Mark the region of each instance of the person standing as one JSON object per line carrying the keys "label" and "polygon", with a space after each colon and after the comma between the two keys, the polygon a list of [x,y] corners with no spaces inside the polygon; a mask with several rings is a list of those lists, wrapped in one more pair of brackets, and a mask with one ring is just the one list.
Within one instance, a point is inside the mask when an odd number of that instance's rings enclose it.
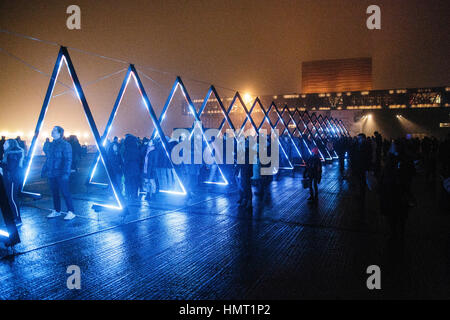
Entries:
{"label": "person standing", "polygon": [[47,157],[43,169],[42,175],[48,178],[53,199],[54,209],[46,218],[54,218],[61,215],[61,205],[60,192],[63,196],[67,207],[67,213],[64,218],[64,220],[71,220],[75,218],[73,202],[70,191],[69,180],[71,171],[72,159],[72,150],[71,146],[64,138],[64,129],[59,126],[55,126],[51,133],[53,140],[49,145],[46,155]]}
{"label": "person standing", "polygon": [[379,131],[375,131],[374,134],[376,146],[375,149],[375,174],[378,178],[380,176],[381,172],[382,153],[383,141],[382,135],[377,132]]}
{"label": "person standing", "polygon": [[138,199],[138,191],[140,183],[140,177],[141,173],[140,168],[140,162],[141,162],[138,138],[131,134],[127,134],[124,141],[123,148],[124,146],[123,159],[123,171],[125,179],[125,190],[128,200],[133,201]]}
{"label": "person standing", "polygon": [[238,168],[238,175],[240,176],[239,183],[239,189],[240,197],[238,201],[240,207],[242,207],[248,210],[252,209],[252,187],[251,180],[253,173],[253,166],[250,162],[250,156],[249,141],[246,137],[245,146],[245,160],[244,164],[237,164]]}
{"label": "person standing", "polygon": [[81,146],[78,139],[76,135],[71,135],[68,140],[72,148],[72,167],[71,169],[75,171],[73,172],[78,172],[78,169],[79,163],[81,159]]}
{"label": "person standing", "polygon": [[6,137],[4,136],[2,136],[0,142],[0,160],[3,159],[4,147],[3,149],[4,144],[6,141]]}
{"label": "person standing", "polygon": [[146,192],[145,200],[150,201],[152,197],[156,192],[155,172],[156,152],[155,147],[152,140],[146,146],[146,151],[144,156],[143,167],[143,187]]}
{"label": "person standing", "polygon": [[372,153],[370,145],[367,141],[365,134],[360,133],[362,134],[358,134],[356,144],[354,145],[352,162],[352,170],[355,177],[357,181],[359,188],[359,196],[363,206],[365,201],[366,187],[366,172],[370,170],[371,164],[371,157]]}
{"label": "person standing", "polygon": [[24,151],[19,145],[15,139],[9,139],[4,142],[3,148],[4,152],[3,155],[3,159],[1,162],[1,166],[4,172],[4,179],[6,183],[7,194],[10,201],[11,202],[14,215],[14,219],[17,226],[23,225],[22,224],[18,199],[18,196],[20,192],[21,178],[21,174],[23,166],[24,155]]}
{"label": "person standing", "polygon": [[122,194],[122,183],[123,167],[123,163],[122,156],[121,156],[118,143],[114,142],[113,142],[108,150],[108,159],[109,159],[112,170],[111,174],[111,178],[115,186],[119,188],[118,192]]}
{"label": "person standing", "polygon": [[391,240],[403,240],[408,212],[408,196],[406,188],[402,182],[401,162],[397,148],[398,142],[392,142],[389,152],[388,152],[383,170],[381,171],[379,191],[380,195],[380,206],[381,214],[387,218],[390,227],[391,235]]}
{"label": "person standing", "polygon": [[46,138],[46,140],[43,146],[43,151],[46,156],[47,156],[49,148],[51,143],[49,138]]}
{"label": "person standing", "polygon": [[320,184],[322,176],[322,165],[321,160],[319,155],[319,151],[317,147],[312,149],[312,155],[308,159],[306,163],[306,167],[304,173],[304,178],[309,178],[309,184],[310,196],[307,200],[314,203],[318,203],[318,184]]}

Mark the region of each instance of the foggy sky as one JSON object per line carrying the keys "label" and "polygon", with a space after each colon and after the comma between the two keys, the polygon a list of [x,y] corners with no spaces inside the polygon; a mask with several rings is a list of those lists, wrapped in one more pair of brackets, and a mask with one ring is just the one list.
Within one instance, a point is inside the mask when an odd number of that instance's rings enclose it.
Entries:
{"label": "foggy sky", "polygon": [[[383,1],[327,0],[309,1],[217,0],[103,1],[43,1],[1,0],[0,5],[0,27],[73,47],[95,52],[169,72],[162,74],[142,69],[148,75],[155,78],[163,88],[154,87],[152,82],[145,78],[144,84],[150,92],[154,91],[157,114],[176,75],[247,92],[253,95],[301,92],[301,62],[314,60],[367,57],[373,58],[373,89],[437,86],[449,85],[449,1],[419,1],[407,0]],[[33,130],[49,80],[0,52],[0,89],[1,105],[0,130]],[[0,33],[0,46],[50,74],[59,48]],[[124,74],[86,89],[86,95],[100,127],[109,114]],[[69,50],[82,84],[127,66]],[[373,3],[381,7],[382,30],[367,30],[365,9]],[[66,25],[66,7],[74,3],[81,7],[81,30],[67,30]],[[200,99],[206,93],[207,85],[186,79],[186,85],[192,87],[193,98]],[[223,95],[232,95],[232,91],[222,90]],[[61,88],[55,88],[55,92],[65,91]],[[64,83],[71,84],[68,77]]]}

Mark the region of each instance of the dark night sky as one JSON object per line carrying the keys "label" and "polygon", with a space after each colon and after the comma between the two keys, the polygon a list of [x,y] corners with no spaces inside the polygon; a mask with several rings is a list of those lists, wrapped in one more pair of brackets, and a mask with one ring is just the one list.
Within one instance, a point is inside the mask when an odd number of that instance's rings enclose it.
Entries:
{"label": "dark night sky", "polygon": [[[363,57],[373,57],[373,89],[449,85],[449,2],[414,0],[376,1],[335,0],[301,1],[230,0],[124,1],[43,1],[1,0],[0,5],[0,26],[5,29],[118,58],[138,64],[150,66],[173,73],[168,75],[145,71],[147,75],[155,78],[164,87],[152,89],[153,83],[146,79],[144,84],[155,97],[155,109],[160,110],[162,98],[175,78],[174,74],[236,89],[256,95],[299,92],[301,88],[301,61]],[[0,130],[32,130],[42,103],[48,79],[0,52],[0,85],[1,107]],[[0,33],[0,46],[49,74],[52,69],[58,48]],[[116,96],[123,74],[86,89],[86,95],[101,128]],[[127,66],[70,51],[82,84]],[[382,29],[378,31],[368,30],[365,25],[366,9],[369,4],[377,4],[381,7]],[[67,16],[66,9],[71,3],[81,6],[82,30],[68,30],[65,24]],[[207,86],[193,81],[185,81],[192,88],[193,98],[203,98]],[[225,95],[231,95],[231,91],[221,91]],[[55,89],[55,93],[63,91],[62,87]],[[71,82],[62,75],[62,81]]]}

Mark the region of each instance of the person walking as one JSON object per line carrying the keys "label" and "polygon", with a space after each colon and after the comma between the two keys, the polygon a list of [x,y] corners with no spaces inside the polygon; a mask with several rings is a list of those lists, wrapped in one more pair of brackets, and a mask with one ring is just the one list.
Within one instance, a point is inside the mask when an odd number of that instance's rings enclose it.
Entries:
{"label": "person walking", "polygon": [[13,209],[14,215],[14,219],[17,226],[22,225],[18,196],[20,192],[21,179],[21,175],[23,166],[24,155],[24,151],[19,145],[17,141],[13,139],[9,139],[4,142],[3,148],[4,152],[3,154],[3,158],[1,161],[1,167],[4,173],[4,179],[6,183],[7,194]]}
{"label": "person walking", "polygon": [[46,155],[47,156],[46,161],[42,170],[42,175],[48,179],[52,195],[54,208],[47,218],[55,218],[61,215],[61,207],[60,192],[63,196],[67,207],[67,213],[64,218],[64,220],[71,220],[75,218],[73,202],[70,191],[69,180],[71,171],[72,159],[72,150],[71,146],[64,138],[64,129],[59,126],[55,126],[51,133],[53,140],[49,145]]}
{"label": "person walking", "polygon": [[319,155],[319,151],[317,147],[316,147],[311,150],[312,154],[308,159],[306,163],[306,167],[304,173],[304,178],[309,178],[309,184],[310,196],[307,200],[316,204],[318,201],[318,184],[320,184],[322,176],[322,165],[321,160]]}

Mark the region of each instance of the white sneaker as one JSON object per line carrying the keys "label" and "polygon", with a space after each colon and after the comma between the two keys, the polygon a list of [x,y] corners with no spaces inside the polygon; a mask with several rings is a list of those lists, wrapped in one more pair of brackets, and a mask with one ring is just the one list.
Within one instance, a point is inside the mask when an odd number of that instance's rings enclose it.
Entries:
{"label": "white sneaker", "polygon": [[55,218],[61,216],[61,213],[54,210],[50,211],[52,212],[46,217],[49,218]]}
{"label": "white sneaker", "polygon": [[64,220],[71,220],[75,218],[76,216],[73,212],[69,211],[64,218]]}

